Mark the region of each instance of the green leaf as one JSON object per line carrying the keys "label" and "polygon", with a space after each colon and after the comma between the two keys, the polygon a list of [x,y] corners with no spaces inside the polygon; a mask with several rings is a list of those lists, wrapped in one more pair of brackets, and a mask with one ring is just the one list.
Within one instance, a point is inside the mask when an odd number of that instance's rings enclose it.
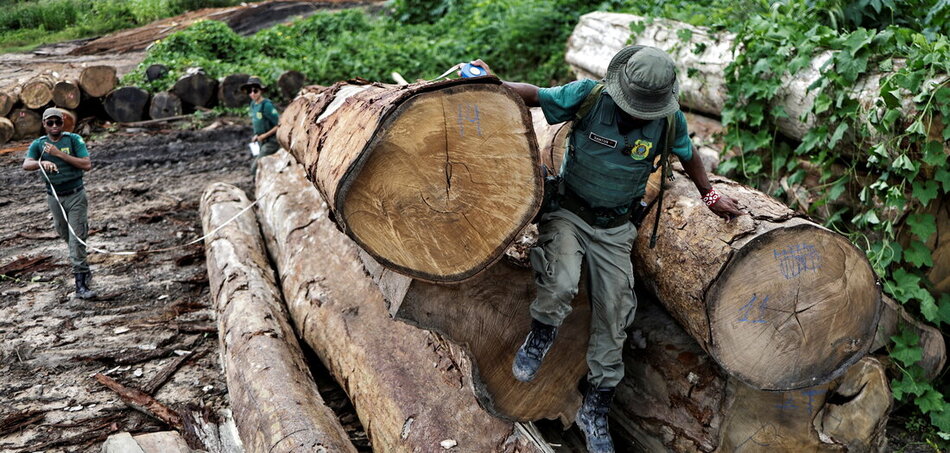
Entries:
{"label": "green leaf", "polygon": [[934,298],[925,288],[918,288],[915,292],[915,296],[920,302],[920,307],[921,313],[928,322],[934,323],[938,323],[939,319],[939,309]]}
{"label": "green leaf", "polygon": [[913,189],[912,192],[912,196],[920,200],[923,206],[927,206],[931,200],[937,198],[939,190],[939,186],[936,182],[928,180],[929,181],[915,181],[912,185]]}
{"label": "green leaf", "polygon": [[924,148],[924,154],[923,161],[929,165],[936,167],[946,165],[948,157],[944,151],[943,146],[940,141],[932,140],[927,143]]}
{"label": "green leaf", "polygon": [[935,180],[941,183],[944,193],[950,193],[950,169],[945,168],[941,168],[937,170],[934,176]]}
{"label": "green leaf", "polygon": [[926,414],[935,411],[939,411],[945,409],[946,405],[942,394],[932,387],[930,387],[920,396],[915,399],[915,403],[921,411]]}
{"label": "green leaf", "polygon": [[937,410],[930,412],[931,423],[940,430],[940,436],[945,440],[950,440],[950,409],[947,408],[948,404],[944,400],[944,410]]}
{"label": "green leaf", "polygon": [[923,214],[912,214],[908,216],[907,223],[910,227],[912,233],[918,237],[921,241],[926,242],[932,234],[936,233],[937,229],[935,215],[925,213]]}
{"label": "green leaf", "polygon": [[919,345],[919,335],[911,329],[906,327],[902,326],[899,335],[892,336],[891,340],[895,343],[890,353],[891,357],[901,362],[906,367],[913,365],[922,359],[922,349]]}
{"label": "green leaf", "polygon": [[897,89],[889,90],[882,88],[880,95],[884,101],[885,105],[888,109],[896,109],[900,107],[901,103],[900,99],[901,97],[900,91]]}
{"label": "green leaf", "polygon": [[916,267],[926,266],[930,267],[933,266],[931,251],[921,242],[916,240],[912,240],[907,248],[904,252],[904,258],[907,262],[912,264]]}
{"label": "green leaf", "polygon": [[905,154],[901,154],[898,158],[894,160],[893,165],[894,167],[912,172],[916,171],[916,168],[912,160]]}
{"label": "green leaf", "polygon": [[897,119],[901,117],[901,112],[895,108],[890,108],[885,114],[883,120],[883,124],[890,125],[894,123]]}
{"label": "green leaf", "polygon": [[919,119],[910,124],[912,125],[907,128],[907,133],[926,135],[927,133],[922,121]]}
{"label": "green leaf", "polygon": [[899,400],[904,400],[904,396],[909,395],[919,396],[925,392],[927,386],[918,382],[912,377],[906,374],[899,380],[893,380],[891,384],[894,397]]}
{"label": "green leaf", "polygon": [[677,31],[677,35],[680,40],[686,42],[690,41],[692,37],[693,33],[691,29],[686,28],[682,28]]}
{"label": "green leaf", "polygon": [[828,110],[832,103],[832,98],[824,93],[820,93],[816,98],[814,104],[814,113],[819,114],[824,112]]}
{"label": "green leaf", "polygon": [[836,128],[830,139],[828,143],[828,148],[834,148],[838,141],[843,137],[844,133],[848,130],[849,126],[846,122],[841,122]]}

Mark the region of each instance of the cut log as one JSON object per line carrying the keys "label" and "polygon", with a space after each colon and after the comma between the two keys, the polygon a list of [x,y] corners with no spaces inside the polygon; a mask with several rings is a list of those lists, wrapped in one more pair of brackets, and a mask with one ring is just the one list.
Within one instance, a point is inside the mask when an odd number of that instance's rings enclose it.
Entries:
{"label": "cut log", "polygon": [[473,393],[469,360],[459,348],[437,335],[391,319],[387,312],[382,295],[361,264],[356,245],[337,230],[329,218],[329,210],[317,191],[307,185],[305,170],[283,151],[260,160],[256,188],[260,222],[272,261],[276,264],[286,303],[298,332],[313,349],[350,397],[376,451],[441,451],[440,442],[453,441],[460,451],[485,452],[540,451],[541,447],[526,437],[516,424],[493,417],[479,407]]}
{"label": "cut log", "polygon": [[623,348],[627,374],[618,387],[610,419],[618,444],[636,446],[627,450],[687,452],[792,451],[838,452],[843,451],[882,451],[886,440],[884,431],[892,399],[884,367],[875,359],[867,357],[850,367],[842,377],[832,382],[795,391],[768,392],[755,389],[723,374],[713,361],[686,332],[681,329],[659,305],[649,297],[641,297],[637,315],[632,327],[632,340]]}
{"label": "cut log", "polygon": [[465,348],[472,359],[476,394],[483,407],[495,416],[522,421],[559,418],[568,427],[582,401],[577,386],[587,371],[586,354],[589,335],[590,307],[585,291],[581,290],[573,303],[574,308],[558,330],[558,336],[534,380],[529,383],[518,382],[513,376],[511,368],[514,356],[530,329],[530,304],[537,293],[532,270],[515,266],[502,259],[477,276],[462,283],[453,285],[437,285],[405,277],[380,266],[364,253],[364,265],[383,293],[395,318],[437,333]]}
{"label": "cut log", "polygon": [[134,122],[142,120],[149,105],[149,93],[143,89],[131,86],[125,86],[117,89],[108,94],[103,101],[103,106],[111,119],[117,122]]}
{"label": "cut log", "polygon": [[[734,61],[735,34],[723,32],[719,33],[673,20],[653,19],[627,14],[594,12],[582,16],[569,39],[565,58],[579,77],[599,79],[605,76],[607,67],[614,54],[629,43],[656,47],[668,52],[676,63],[681,90],[680,102],[692,110],[720,116],[728,97],[724,76],[726,67]],[[785,135],[800,140],[815,124],[814,116],[810,114],[818,90],[807,89],[821,77],[822,69],[833,56],[832,52],[825,51],[815,55],[810,66],[795,74],[780,74],[783,83],[772,102],[773,107],[781,106],[787,114],[774,119],[776,127]],[[869,111],[879,111],[875,103],[879,97],[881,81],[889,74],[883,73],[871,73],[861,78],[855,83],[850,95]],[[904,118],[913,118],[917,113],[912,101],[913,93],[908,93],[902,101]],[[924,83],[924,87],[933,87],[946,82],[950,74],[940,74]],[[887,137],[875,135],[860,137],[863,149],[872,143],[882,142]],[[632,37],[630,25],[635,22],[643,22],[645,29]],[[690,31],[690,39],[684,42],[680,31]],[[855,137],[846,138],[842,143],[853,141]],[[899,67],[904,62],[896,60],[894,64]],[[876,134],[876,128],[870,127],[871,134]],[[868,120],[874,115],[865,115]]]}
{"label": "cut log", "polygon": [[150,82],[157,80],[163,77],[169,73],[168,68],[161,64],[152,64],[146,68],[145,72],[146,80]]}
{"label": "cut log", "polygon": [[0,144],[3,144],[10,140],[14,136],[15,132],[15,128],[13,123],[5,117],[0,116]]}
{"label": "cut log", "polygon": [[225,107],[236,108],[247,107],[250,101],[248,94],[241,90],[241,86],[251,77],[247,74],[240,73],[238,74],[232,74],[222,78],[219,84],[218,99]]}
{"label": "cut log", "polygon": [[542,182],[536,168],[538,152],[528,111],[518,96],[500,87],[498,79],[485,77],[400,86],[379,84],[363,85],[340,83],[330,87],[314,87],[294,101],[281,117],[277,140],[305,166],[309,178],[322,193],[342,230],[383,265],[417,279],[435,282],[456,282],[473,276],[497,260],[539,208]]}
{"label": "cut log", "polygon": [[304,74],[295,70],[289,70],[282,73],[277,79],[277,83],[281,96],[285,99],[294,99],[300,90],[305,85],[306,79]]}
{"label": "cut log", "polygon": [[[656,211],[654,208],[643,222],[633,252],[635,275],[659,298],[678,321],[726,371],[754,387],[767,390],[791,390],[818,385],[839,376],[868,352],[879,319],[881,292],[867,258],[844,237],[807,220],[796,217],[793,211],[766,195],[719,176],[709,178],[718,192],[738,199],[740,207],[750,214],[725,223],[703,204],[695,188],[677,162],[676,179],[666,191],[656,249],[648,246]],[[655,199],[658,187],[655,173],[644,199]],[[552,145],[540,142],[540,150]]]}
{"label": "cut log", "polygon": [[2,91],[0,91],[0,116],[6,116],[13,108],[19,100],[20,87],[16,86]]}
{"label": "cut log", "polygon": [[25,107],[32,109],[40,109],[48,105],[53,99],[53,89],[55,82],[50,76],[45,74],[34,77],[22,86],[20,94],[20,100]]}
{"label": "cut log", "polygon": [[15,109],[10,113],[9,118],[13,123],[15,132],[14,139],[37,138],[43,134],[43,127],[40,114],[28,109]]}
{"label": "cut log", "polygon": [[872,351],[887,347],[892,344],[891,336],[899,335],[902,329],[909,329],[919,337],[919,345],[922,350],[922,358],[917,363],[925,372],[925,378],[931,380],[939,376],[946,364],[947,356],[945,341],[940,330],[917,319],[909,313],[897,302],[889,297],[883,296],[882,313],[874,343],[870,346]]}
{"label": "cut log", "polygon": [[242,190],[222,182],[207,186],[201,199],[200,210],[204,231],[211,234],[205,237],[206,256],[211,294],[218,316],[222,360],[227,380],[231,405],[243,443],[250,451],[316,451],[320,448],[335,452],[352,452],[356,450],[333,411],[324,404],[308,368],[285,309],[274,272],[269,263],[254,211],[238,214],[251,204]]}
{"label": "cut log", "polygon": [[181,116],[183,111],[181,101],[178,96],[171,92],[160,92],[154,94],[151,99],[148,110],[150,119],[160,119]]}
{"label": "cut log", "polygon": [[200,107],[208,107],[213,105],[216,99],[217,85],[217,81],[200,70],[193,70],[179,78],[172,90],[183,102],[191,106]]}
{"label": "cut log", "polygon": [[106,65],[89,66],[81,71],[78,81],[81,89],[90,97],[98,98],[106,95],[114,89],[118,83],[118,79],[116,75],[116,71],[114,67]]}
{"label": "cut log", "polygon": [[80,106],[82,99],[82,93],[77,81],[69,80],[63,80],[56,83],[53,87],[52,96],[52,100],[55,105],[60,108],[73,110]]}
{"label": "cut log", "polygon": [[75,113],[69,110],[63,109],[59,109],[63,114],[63,130],[67,132],[74,132],[76,129],[78,121],[77,117]]}

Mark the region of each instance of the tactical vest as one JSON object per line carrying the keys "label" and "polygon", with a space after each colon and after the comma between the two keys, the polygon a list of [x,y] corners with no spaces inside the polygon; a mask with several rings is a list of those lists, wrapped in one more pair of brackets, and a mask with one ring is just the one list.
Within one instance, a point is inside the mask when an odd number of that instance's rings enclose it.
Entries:
{"label": "tactical vest", "polygon": [[620,133],[618,127],[618,107],[605,90],[588,113],[573,124],[562,173],[563,179],[568,188],[583,199],[593,208],[619,208],[625,210],[633,200],[644,196],[647,180],[654,169],[653,162],[665,145],[665,118],[651,121],[641,128],[631,130],[626,136]]}

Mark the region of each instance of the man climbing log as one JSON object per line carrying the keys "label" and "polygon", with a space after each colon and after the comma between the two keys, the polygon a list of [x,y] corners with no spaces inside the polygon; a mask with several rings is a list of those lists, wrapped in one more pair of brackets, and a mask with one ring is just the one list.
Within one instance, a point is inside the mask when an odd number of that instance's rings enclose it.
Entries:
{"label": "man climbing log", "polygon": [[[532,329],[513,360],[512,371],[517,379],[528,382],[535,377],[562,321],[571,310],[571,301],[578,290],[582,264],[586,261],[592,308],[591,334],[588,350],[588,388],[576,419],[585,435],[590,452],[613,452],[613,444],[607,428],[607,416],[615,388],[623,376],[622,347],[627,335],[624,330],[633,319],[636,308],[630,253],[638,230],[630,221],[645,192],[646,183],[657,158],[676,153],[709,210],[727,221],[742,214],[733,198],[720,196],[711,186],[699,157],[693,153],[685,118],[679,109],[675,65],[666,53],[651,47],[629,46],[612,57],[605,81],[584,80],[553,88],[542,88],[526,83],[504,82],[505,86],[519,95],[528,106],[540,106],[549,124],[573,120],[573,128],[553,202],[542,207],[538,247],[532,249],[530,258],[536,277],[538,295],[531,305]],[[478,59],[471,63],[492,73],[486,64]]]}

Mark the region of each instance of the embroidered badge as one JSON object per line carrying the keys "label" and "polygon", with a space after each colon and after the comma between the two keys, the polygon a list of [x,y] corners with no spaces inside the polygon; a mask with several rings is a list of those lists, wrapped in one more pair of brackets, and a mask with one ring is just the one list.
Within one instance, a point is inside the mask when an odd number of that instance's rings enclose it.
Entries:
{"label": "embroidered badge", "polygon": [[633,159],[638,160],[643,160],[649,155],[653,145],[653,143],[637,139],[630,150],[630,155]]}
{"label": "embroidered badge", "polygon": [[594,142],[611,148],[615,148],[618,142],[615,140],[600,136],[591,132],[589,134],[589,139]]}
{"label": "embroidered badge", "polygon": [[263,112],[257,112],[257,114],[256,114],[258,119],[262,119],[263,118],[262,113]]}
{"label": "embroidered badge", "polygon": [[68,155],[70,155],[71,154],[70,149],[69,147],[63,147],[65,148],[60,148],[60,151]]}

